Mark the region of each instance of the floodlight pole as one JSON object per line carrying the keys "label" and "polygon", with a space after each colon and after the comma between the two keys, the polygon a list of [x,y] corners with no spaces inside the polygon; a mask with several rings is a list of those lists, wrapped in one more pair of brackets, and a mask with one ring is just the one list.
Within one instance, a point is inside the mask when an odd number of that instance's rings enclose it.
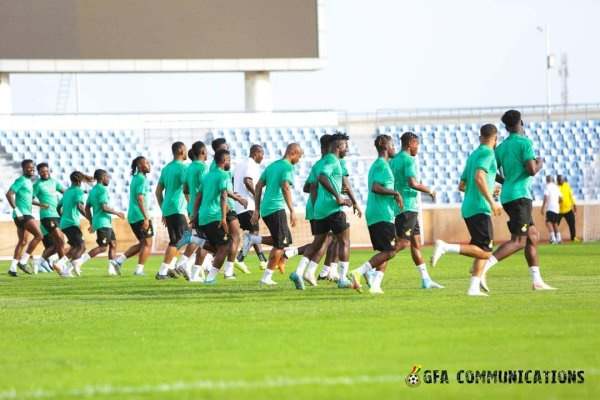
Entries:
{"label": "floodlight pole", "polygon": [[12,103],[10,83],[10,77],[9,73],[5,72],[0,72],[0,114],[12,114]]}
{"label": "floodlight pole", "polygon": [[546,50],[546,80],[547,102],[547,116],[549,120],[551,116],[551,110],[550,106],[551,102],[550,95],[550,75],[551,61],[550,56],[551,58],[550,51],[550,38],[549,25],[546,25],[545,28]]}

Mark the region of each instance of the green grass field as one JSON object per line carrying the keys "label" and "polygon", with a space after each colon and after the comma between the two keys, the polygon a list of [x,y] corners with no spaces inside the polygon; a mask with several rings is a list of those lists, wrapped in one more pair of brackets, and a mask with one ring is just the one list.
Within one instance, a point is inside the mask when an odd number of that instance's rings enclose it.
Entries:
{"label": "green grass field", "polygon": [[[147,277],[131,277],[136,260],[126,262],[123,277],[106,277],[106,259],[91,260],[85,267],[82,279],[62,279],[50,274],[12,278],[5,274],[9,263],[2,263],[0,282],[0,366],[0,398],[90,398],[122,399],[241,398],[322,399],[375,398],[597,398],[600,388],[599,327],[600,244],[541,246],[541,270],[545,281],[560,290],[552,292],[533,292],[523,255],[513,256],[492,269],[487,279],[492,291],[487,299],[466,297],[470,259],[446,254],[435,269],[430,269],[431,277],[447,287],[443,290],[420,290],[420,278],[406,251],[391,262],[383,283],[383,297],[336,289],[331,282],[302,292],[294,289],[287,276],[275,274],[278,287],[259,287],[260,274],[254,254],[247,258],[254,274],[239,276],[238,281],[219,281],[218,285],[208,287],[182,280],[156,281],[153,277],[161,260],[154,256],[146,266]],[[584,384],[458,384],[455,375],[460,370],[540,369],[585,370]],[[423,369],[448,369],[450,384],[425,384],[411,389],[403,381],[415,363],[423,365]],[[351,268],[363,263],[373,252],[354,250],[351,256]],[[288,263],[288,272],[297,265],[297,257]],[[425,248],[427,258],[432,248]]]}

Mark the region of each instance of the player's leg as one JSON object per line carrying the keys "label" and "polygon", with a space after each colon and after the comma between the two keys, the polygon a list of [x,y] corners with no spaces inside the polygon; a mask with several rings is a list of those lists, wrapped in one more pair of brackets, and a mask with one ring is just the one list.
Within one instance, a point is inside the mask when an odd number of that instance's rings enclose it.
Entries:
{"label": "player's leg", "polygon": [[117,242],[115,234],[113,229],[111,227],[111,236],[109,241],[108,258],[108,275],[121,275],[121,264],[116,262],[117,256],[116,251],[117,253]]}
{"label": "player's leg", "polygon": [[316,225],[322,220],[315,220],[315,233],[313,241],[305,250],[303,255],[300,260],[295,271],[290,274],[290,278],[298,290],[304,290],[304,284],[303,277],[310,262],[325,243],[329,234],[329,228],[324,225]]}
{"label": "player's leg", "polygon": [[68,242],[71,248],[67,254],[70,254],[71,263],[67,265],[61,274],[64,277],[71,277],[71,271],[74,270],[77,275],[80,275],[81,270],[80,269],[81,265],[89,256],[85,252],[86,247],[82,232],[79,227],[73,226],[65,229],[65,235],[67,236]]}
{"label": "player's leg", "polygon": [[9,269],[8,274],[13,277],[18,277],[17,266],[19,263],[24,250],[27,245],[28,234],[25,230],[23,226],[19,221],[15,220],[15,224],[17,225],[17,234],[18,240],[14,250],[13,258],[10,265]]}
{"label": "player's leg", "polygon": [[350,276],[351,276],[353,288],[361,292],[360,277],[364,276],[367,283],[372,294],[382,294],[381,285],[388,261],[395,257],[396,253],[396,229],[394,223],[382,221],[368,226],[369,233],[373,249],[380,252],[375,255],[371,259],[357,268],[351,271]]}
{"label": "player's leg", "polygon": [[206,241],[212,245],[213,246],[205,246],[208,248],[214,246],[213,250],[215,251],[213,260],[204,283],[207,284],[215,284],[217,275],[219,272],[228,254],[230,237],[220,226],[220,221],[214,221],[210,223],[199,227]]}
{"label": "player's leg", "polygon": [[445,286],[440,285],[431,279],[428,272],[426,264],[421,252],[421,242],[420,229],[419,232],[412,235],[410,244],[411,257],[416,267],[420,274],[421,278],[421,289],[443,289]]}
{"label": "player's leg", "polygon": [[168,276],[172,278],[178,278],[179,276],[171,265],[173,260],[177,253],[177,244],[183,236],[184,232],[188,230],[187,222],[184,215],[180,214],[173,214],[165,217],[165,221],[169,237],[169,243],[165,250],[165,254],[160,268],[155,278],[159,280],[164,279]]}
{"label": "player's leg", "polygon": [[[37,246],[43,239],[42,233],[38,224],[32,217],[26,215],[23,225],[23,241],[26,241],[28,237],[27,233],[29,233],[34,237],[28,243],[17,264],[17,267],[27,274],[31,274],[32,272],[28,267],[28,262],[30,257]],[[20,243],[22,246],[23,242]]]}
{"label": "player's leg", "polygon": [[195,282],[203,282],[205,278],[204,270],[202,266],[206,258],[208,251],[204,248],[199,248],[196,252],[194,258],[194,264],[191,271],[190,281]]}
{"label": "player's leg", "polygon": [[327,238],[324,244],[318,253],[313,260],[318,263],[322,257],[324,251],[325,256],[324,260],[323,267],[317,279],[318,280],[329,280],[337,282],[339,278],[339,273],[337,263],[338,256],[337,255],[338,246],[334,235],[330,233]]}
{"label": "player's leg", "polygon": [[266,268],[260,281],[261,284],[272,285],[277,283],[272,278],[274,270],[278,267],[283,256],[284,248],[291,246],[293,242],[291,233],[287,221],[285,210],[281,209],[262,218],[267,226],[271,235],[272,248]]}
{"label": "player's leg", "polygon": [[[348,279],[349,265],[350,241],[350,231],[349,227],[339,232],[333,231],[336,238],[338,244],[339,272],[338,288],[347,288],[352,287],[352,282]],[[345,223],[345,217],[344,220]]]}
{"label": "player's leg", "polygon": [[144,270],[145,264],[150,254],[151,249],[152,245],[152,236],[146,237],[140,240],[140,245],[138,257],[138,261],[134,275],[136,276],[140,276],[144,275]]}
{"label": "player's leg", "polygon": [[539,266],[538,251],[539,233],[533,223],[529,228],[527,234],[526,246],[525,249],[524,254],[528,264],[532,281],[532,288],[535,290],[554,290],[555,288],[548,286],[550,285],[545,284],[542,278]]}
{"label": "player's leg", "polygon": [[549,239],[550,244],[555,244],[557,240],[556,237],[554,228],[551,219],[550,213],[546,211],[545,224],[546,228],[549,234],[550,240]]}
{"label": "player's leg", "polygon": [[229,246],[226,242],[225,244],[217,245],[216,247],[216,251],[211,268],[210,269],[205,281],[206,284],[215,284],[217,275],[223,264],[227,256],[229,250]]}
{"label": "player's leg", "polygon": [[568,224],[570,233],[571,241],[577,241],[576,230],[575,215],[573,211],[574,210],[571,210],[565,214],[565,218]]}
{"label": "player's leg", "polygon": [[[228,245],[228,251],[226,264],[224,274],[225,279],[236,279],[234,272],[234,264],[238,251],[241,239],[241,234],[239,221],[235,213],[229,213],[227,222],[229,230],[229,235],[230,239]],[[248,273],[251,271],[244,271]]]}
{"label": "player's leg", "polygon": [[480,291],[481,279],[483,272],[484,267],[487,260],[487,256],[486,258],[474,258],[472,268],[471,267],[472,274],[469,287],[467,293],[468,295],[473,296],[486,296],[488,295]]}

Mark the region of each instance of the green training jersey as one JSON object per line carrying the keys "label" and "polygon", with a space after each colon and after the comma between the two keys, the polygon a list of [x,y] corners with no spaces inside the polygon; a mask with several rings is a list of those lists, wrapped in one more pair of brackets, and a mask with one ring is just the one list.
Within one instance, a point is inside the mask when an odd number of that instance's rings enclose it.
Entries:
{"label": "green training jersey", "polygon": [[198,189],[202,194],[202,198],[198,214],[198,225],[206,225],[212,222],[219,221],[223,218],[220,204],[221,194],[224,190],[229,190],[228,182],[231,182],[229,178],[229,174],[225,171],[219,168],[215,168],[203,178]]}
{"label": "green training jersey", "polygon": [[389,162],[390,167],[394,175],[394,189],[400,193],[403,199],[403,208],[401,211],[394,200],[394,211],[396,215],[409,211],[418,212],[418,197],[419,192],[408,185],[408,178],[414,178],[418,180],[417,170],[415,160],[408,152],[400,151]]}
{"label": "green training jersey", "polygon": [[90,191],[88,195],[87,204],[91,205],[93,213],[92,220],[92,227],[94,231],[96,231],[102,228],[112,228],[111,219],[111,215],[102,209],[103,204],[109,205],[109,196],[108,191],[104,185],[98,182]]}
{"label": "green training jersey", "polygon": [[463,172],[460,179],[466,183],[464,200],[461,207],[461,213],[463,218],[467,218],[479,214],[491,215],[491,207],[482,194],[477,186],[475,178],[477,170],[483,170],[486,174],[486,183],[490,194],[493,194],[497,169],[497,165],[494,152],[488,145],[480,145],[468,158]]}
{"label": "green training jersey", "polygon": [[184,174],[186,167],[184,163],[178,160],[173,160],[162,169],[158,183],[163,185],[165,188],[165,192],[161,209],[163,217],[178,214],[186,215],[186,202],[183,192]]}
{"label": "green training jersey", "polygon": [[[320,173],[323,163],[323,157],[315,163],[312,167],[306,182],[311,185],[315,182],[317,177]],[[314,217],[313,213],[314,207],[314,203],[313,205],[312,199],[309,193],[305,208],[305,219],[311,221]]]}
{"label": "green training jersey", "polygon": [[184,180],[188,187],[189,201],[187,207],[188,215],[192,216],[194,211],[193,208],[196,195],[197,195],[199,186],[201,181],[208,172],[205,163],[199,160],[195,160],[188,166],[185,172],[184,176]]}
{"label": "green training jersey", "polygon": [[260,210],[261,215],[263,218],[282,209],[285,209],[286,205],[282,190],[282,186],[283,182],[287,182],[291,185],[293,185],[293,177],[294,167],[285,157],[270,164],[263,172],[260,179],[265,182],[264,196],[261,203]]}
{"label": "green training jersey", "polygon": [[[231,169],[227,171],[222,170],[227,174],[229,178],[228,191],[229,192],[233,193],[233,174],[231,170]],[[227,203],[230,211],[235,211],[235,206],[234,201],[232,198],[228,197],[227,199]],[[209,168],[209,172],[211,172],[218,168],[217,167],[217,166],[214,159]]]}
{"label": "green training jersey", "polygon": [[73,226],[80,227],[80,219],[81,215],[78,208],[78,204],[84,204],[84,190],[79,186],[70,186],[65,192],[59,202],[62,207],[62,213],[60,221],[60,229],[63,230],[66,228]]}
{"label": "green training jersey", "polygon": [[148,198],[150,191],[146,176],[142,172],[137,172],[132,178],[130,185],[130,191],[128,213],[127,215],[128,221],[131,224],[144,220],[144,217],[139,206],[137,198],[140,194],[144,196],[143,204],[147,214],[149,211],[149,200]]}
{"label": "green training jersey", "polygon": [[64,189],[58,182],[51,178],[44,180],[40,178],[33,186],[33,197],[37,198],[41,204],[45,204],[49,206],[47,210],[40,207],[40,219],[49,218],[59,218],[59,215],[57,211],[57,207],[59,199],[59,193]]}
{"label": "green training jersey", "polygon": [[394,176],[388,162],[383,157],[379,157],[374,162],[370,168],[368,176],[368,195],[366,213],[367,226],[380,222],[385,222],[394,223],[395,219],[394,206],[395,200],[392,195],[383,195],[372,192],[373,183],[378,183],[386,189],[394,190]]}
{"label": "green training jersey", "polygon": [[[340,195],[342,191],[343,170],[339,158],[330,153],[323,157],[323,162],[322,167],[319,173],[316,177],[318,183],[319,175],[323,175],[327,177],[332,188]],[[341,211],[342,207],[337,202],[336,197],[329,192],[320,184],[318,184],[317,197],[314,206],[314,219],[323,219],[332,214]]]}
{"label": "green training jersey", "polygon": [[[33,186],[31,179],[23,175],[17,178],[10,188],[15,194],[15,202],[16,208],[20,211],[23,216],[32,216]],[[12,217],[15,218],[17,217],[14,211],[12,213]]]}
{"label": "green training jersey", "polygon": [[533,144],[531,140],[517,133],[511,133],[508,138],[496,147],[495,154],[498,167],[502,168],[504,179],[501,195],[501,203],[503,204],[521,198],[532,199],[531,186],[533,179],[527,172],[525,167],[525,163],[530,160],[535,160],[536,156],[533,149]]}

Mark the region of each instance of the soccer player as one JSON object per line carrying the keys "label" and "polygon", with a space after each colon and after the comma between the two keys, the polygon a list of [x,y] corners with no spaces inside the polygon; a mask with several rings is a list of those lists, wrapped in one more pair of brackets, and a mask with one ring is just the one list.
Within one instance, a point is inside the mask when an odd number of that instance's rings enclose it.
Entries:
{"label": "soccer player", "polygon": [[127,218],[131,228],[135,236],[139,242],[131,247],[116,259],[116,264],[115,269],[121,270],[122,264],[126,259],[138,254],[138,261],[134,276],[145,276],[144,268],[151,249],[154,232],[152,222],[149,217],[148,206],[148,198],[150,191],[146,175],[151,171],[150,162],[144,156],[138,156],[132,161],[131,168],[131,175],[129,203]]}
{"label": "soccer player", "polygon": [[[271,235],[266,237],[251,236],[251,244],[262,243],[273,246],[268,261],[267,267],[260,281],[261,284],[270,285],[278,284],[272,278],[274,270],[280,262],[284,249],[292,244],[292,236],[286,219],[285,206],[290,210],[290,225],[295,228],[296,218],[293,206],[292,192],[294,165],[298,163],[302,155],[302,150],[297,143],[292,143],[287,146],[284,157],[272,163],[263,172],[255,188],[255,210],[252,217],[251,223],[256,224],[261,216],[268,228]],[[266,193],[262,199],[263,188]]]}
{"label": "soccer player", "polygon": [[[34,162],[28,159],[22,161],[21,166],[23,174],[13,183],[6,194],[7,201],[12,209],[12,217],[17,227],[18,241],[14,251],[14,256],[9,269],[8,274],[13,277],[18,277],[17,267],[27,274],[32,273],[27,264],[30,256],[38,245],[43,239],[40,229],[31,213],[32,211],[32,204],[44,209],[50,208],[48,206],[33,199],[33,185],[31,180],[35,172]],[[28,232],[33,235],[32,240],[27,244]]]}
{"label": "soccer player", "polygon": [[[381,285],[388,261],[395,257],[396,253],[395,244],[396,240],[394,202],[399,209],[403,209],[402,195],[394,189],[394,176],[389,164],[389,159],[395,156],[396,152],[392,138],[387,135],[379,135],[375,140],[375,146],[378,156],[370,168],[368,176],[368,195],[366,213],[366,218],[370,237],[374,250],[379,251],[370,260],[351,272],[351,278],[356,289],[362,291],[360,283],[360,275],[364,276],[370,287],[370,294],[383,294]],[[377,270],[372,279],[368,277],[373,269]]]}
{"label": "soccer player", "polygon": [[421,289],[444,288],[431,279],[428,273],[427,268],[420,249],[421,243],[419,220],[419,212],[418,197],[420,192],[427,193],[434,202],[436,195],[435,191],[419,182],[415,160],[419,147],[419,137],[412,132],[405,132],[401,137],[401,150],[389,161],[390,167],[394,175],[394,188],[402,195],[404,208],[395,208],[396,246],[398,252],[410,247],[411,257],[421,276]]}
{"label": "soccer player", "polygon": [[83,264],[92,258],[108,250],[108,275],[121,275],[120,264],[115,262],[116,256],[116,237],[112,227],[111,214],[124,219],[125,217],[123,212],[114,210],[109,206],[109,195],[106,188],[110,182],[110,177],[107,171],[98,168],[94,173],[94,179],[97,183],[89,192],[85,207],[87,215],[92,216],[92,223],[89,229],[90,234],[96,232],[97,238],[96,243],[98,245],[87,253],[82,255],[81,259],[73,263],[74,271],[77,276],[80,276]]}
{"label": "soccer player", "polygon": [[[208,172],[208,168],[206,167],[207,151],[205,144],[201,141],[195,141],[187,155],[193,162],[185,169],[183,191],[188,197],[188,203],[187,207],[188,217],[192,219],[194,212],[194,202],[198,192],[198,188],[202,180]],[[177,245],[178,249],[184,245],[187,245],[183,255],[177,260],[176,270],[188,280],[191,280],[191,262],[197,265],[204,256],[206,254],[202,248],[206,240],[198,236],[198,232],[194,229],[185,232],[181,239]],[[195,252],[197,257],[192,258]]]}
{"label": "soccer player", "polygon": [[[260,177],[260,165],[264,156],[264,151],[261,145],[255,144],[250,147],[249,157],[243,161],[235,168],[234,175],[234,192],[247,200],[246,208],[239,203],[235,203],[235,210],[239,220],[240,228],[248,233],[243,235],[243,243],[234,265],[246,274],[250,272],[244,261],[247,251],[243,252],[244,246],[244,240],[248,240],[248,235],[259,235],[259,225],[253,225],[251,222],[252,215],[255,208],[254,199],[255,192],[254,188]],[[261,269],[266,269],[267,261],[260,244],[255,244],[254,248],[260,263]]]}
{"label": "soccer player", "polygon": [[472,276],[467,294],[473,296],[488,296],[480,290],[480,279],[485,264],[493,249],[493,229],[491,216],[501,216],[501,207],[495,203],[493,197],[497,168],[494,151],[497,141],[497,128],[492,124],[484,124],[480,130],[480,146],[468,157],[465,168],[460,179],[459,190],[466,193],[461,208],[461,212],[471,236],[469,245],[450,244],[440,240],[436,240],[430,265],[435,266],[441,256],[446,253],[460,254],[474,258],[473,265],[471,271]]}
{"label": "soccer player", "polygon": [[571,242],[581,242],[580,238],[576,236],[575,213],[577,209],[570,185],[564,178],[562,175],[557,175],[557,183],[561,192],[562,200],[560,203],[558,223],[559,225],[563,217],[565,218],[569,227]]}
{"label": "soccer player", "polygon": [[541,210],[542,215],[545,215],[545,221],[550,237],[550,244],[558,244],[562,243],[560,233],[558,228],[559,212],[559,205],[562,200],[562,195],[560,190],[554,182],[552,175],[548,175],[546,178],[547,185],[544,194],[544,198]]}
{"label": "soccer player", "polygon": [[186,209],[186,204],[183,192],[184,176],[186,165],[182,162],[187,159],[187,150],[185,145],[181,142],[174,142],[171,147],[173,160],[162,169],[158,184],[155,192],[158,204],[161,208],[163,218],[163,223],[167,228],[169,239],[161,267],[155,277],[158,281],[171,278],[178,278],[178,274],[172,270],[171,264],[177,252],[176,246],[188,228],[188,224],[185,217]]}
{"label": "soccer player", "polygon": [[304,290],[303,276],[307,265],[319,250],[323,247],[329,232],[333,233],[338,242],[338,255],[340,259],[340,278],[338,282],[338,288],[351,287],[351,283],[346,277],[348,272],[350,239],[349,230],[350,225],[343,210],[343,206],[352,206],[351,200],[342,197],[343,170],[340,161],[347,154],[349,137],[343,133],[335,133],[331,138],[329,145],[329,153],[323,157],[323,163],[315,182],[311,186],[311,195],[314,199],[312,191],[316,190],[316,199],[314,203],[314,217],[313,230],[315,234],[314,240],[311,246],[305,250],[304,255],[300,261],[296,270],[289,276],[297,289]]}
{"label": "soccer player", "polygon": [[495,264],[509,256],[523,249],[529,268],[534,290],[556,290],[543,282],[541,275],[538,260],[538,243],[539,235],[532,219],[532,196],[530,187],[532,179],[541,169],[543,165],[542,160],[535,155],[532,141],[524,136],[523,123],[520,112],[516,110],[508,110],[502,117],[502,121],[510,134],[508,138],[498,145],[495,151],[498,167],[502,169],[504,180],[501,196],[501,203],[509,218],[508,227],[511,234],[511,239],[503,243],[492,255],[486,263],[481,278],[481,286],[485,291],[489,291],[485,278],[487,273]]}
{"label": "soccer player", "polygon": [[231,183],[229,171],[231,164],[230,151],[221,149],[216,151],[214,160],[215,164],[215,168],[206,175],[202,180],[198,189],[197,199],[196,204],[200,204],[198,211],[194,213],[192,225],[197,226],[204,235],[207,241],[211,244],[216,247],[215,257],[206,278],[205,283],[210,285],[216,283],[216,277],[225,260],[229,248],[228,244],[231,239],[229,235],[229,227],[227,222],[228,204],[227,206],[228,193]]}
{"label": "soccer player", "polygon": [[57,210],[59,199],[58,193],[62,194],[66,191],[57,181],[51,178],[49,168],[47,163],[39,163],[36,168],[40,177],[33,186],[33,197],[38,199],[40,203],[47,205],[48,208],[40,208],[40,221],[43,237],[43,242],[45,249],[42,259],[47,261],[51,265],[49,258],[53,253],[58,253],[59,259],[55,265],[55,270],[60,274],[67,261],[65,246],[64,235],[60,228],[60,216]]}
{"label": "soccer player", "polygon": [[72,261],[65,268],[61,274],[64,277],[71,277],[71,271],[75,266],[80,265],[83,261],[81,258],[85,251],[85,243],[82,232],[80,228],[80,218],[82,214],[92,225],[92,218],[87,212],[84,206],[84,192],[80,185],[84,182],[92,183],[94,178],[86,175],[79,171],[74,171],[70,176],[71,185],[64,193],[58,204],[58,210],[61,215],[60,222],[60,228],[67,238],[70,248],[66,255]]}

